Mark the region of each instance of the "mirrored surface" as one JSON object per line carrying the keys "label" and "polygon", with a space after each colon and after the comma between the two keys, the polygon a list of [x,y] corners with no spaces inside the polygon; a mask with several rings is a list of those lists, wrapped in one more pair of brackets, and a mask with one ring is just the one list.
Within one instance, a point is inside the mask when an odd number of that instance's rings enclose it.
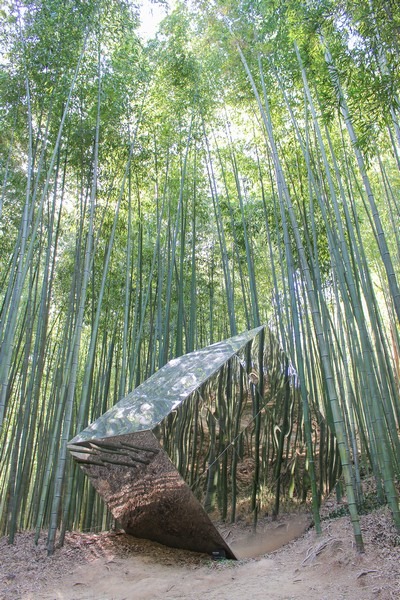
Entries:
{"label": "mirrored surface", "polygon": [[232,524],[242,522],[256,524],[259,517],[277,509],[280,496],[285,487],[295,494],[296,458],[302,447],[302,436],[293,424],[293,413],[299,409],[299,397],[295,375],[287,359],[268,330],[262,327],[171,361],[71,441],[68,447],[109,507],[115,517],[127,532],[173,546],[211,553],[222,548],[228,557],[234,558]]}
{"label": "mirrored surface", "polygon": [[258,328],[200,350],[193,352],[172,360],[148,379],[75,437],[70,443],[74,443],[94,438],[107,437],[132,433],[138,431],[152,429],[165,417],[178,406],[199,386],[221,368],[226,361],[245,344],[255,336],[263,327]]}

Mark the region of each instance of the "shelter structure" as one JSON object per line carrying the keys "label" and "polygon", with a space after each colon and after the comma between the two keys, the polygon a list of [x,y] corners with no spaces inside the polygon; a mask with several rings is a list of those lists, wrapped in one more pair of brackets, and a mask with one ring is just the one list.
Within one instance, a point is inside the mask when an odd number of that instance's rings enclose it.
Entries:
{"label": "shelter structure", "polygon": [[277,440],[275,416],[277,407],[287,407],[286,414],[294,408],[297,391],[295,377],[288,360],[268,328],[262,326],[229,339],[172,360],[70,441],[69,450],[80,465],[119,523],[126,532],[171,546],[209,553],[221,550],[227,557],[235,558],[234,547],[224,525],[247,517],[256,521],[259,510],[265,510],[265,487],[271,472],[270,456],[265,446]]}

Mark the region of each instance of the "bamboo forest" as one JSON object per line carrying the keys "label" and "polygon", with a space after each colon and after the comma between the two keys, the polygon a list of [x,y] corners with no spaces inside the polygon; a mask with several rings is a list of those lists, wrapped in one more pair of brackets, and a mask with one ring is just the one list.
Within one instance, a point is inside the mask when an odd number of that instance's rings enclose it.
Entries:
{"label": "bamboo forest", "polygon": [[[181,475],[194,487],[195,469],[207,466],[203,489],[206,513],[218,508],[220,520],[230,524],[246,506],[254,526],[262,515],[306,509],[320,532],[320,507],[330,494],[345,500],[357,550],[364,551],[360,514],[385,504],[400,532],[400,3],[396,0],[199,0],[147,3],[148,12],[160,6],[165,14],[153,36],[146,38],[139,31],[144,8],[130,0],[5,0],[0,3],[0,534],[12,545],[17,532],[34,530],[36,542],[45,534],[48,554],[53,554],[69,531],[96,532],[113,529],[116,519],[68,449],[68,442],[173,360],[255,330],[263,339],[252,352],[240,349],[190,400],[194,405],[209,394],[213,408],[196,409],[195,435],[167,428],[168,420],[158,427]],[[215,456],[223,443],[238,440],[241,407],[254,425],[244,433],[229,458]],[[197,456],[188,451],[208,437],[213,442]],[[373,480],[373,494],[365,494],[363,479]]]}

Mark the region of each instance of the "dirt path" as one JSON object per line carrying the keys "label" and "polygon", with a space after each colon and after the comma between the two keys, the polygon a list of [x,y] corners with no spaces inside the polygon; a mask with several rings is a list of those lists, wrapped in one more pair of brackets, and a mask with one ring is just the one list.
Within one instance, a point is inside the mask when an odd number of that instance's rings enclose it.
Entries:
{"label": "dirt path", "polygon": [[[88,534],[69,533],[65,546],[52,557],[47,559],[44,539],[36,548],[33,544],[33,535],[29,533],[18,534],[15,546],[9,546],[4,538],[0,540],[0,600],[153,600],[159,599],[226,600],[299,600],[303,599],[312,600],[387,600],[400,598],[400,538],[393,527],[388,509],[382,509],[362,517],[362,526],[366,547],[366,554],[358,555],[353,546],[351,526],[348,517],[323,522],[323,536],[317,537],[312,529],[279,550],[254,558],[236,561],[211,561],[208,556],[164,547],[158,544],[116,533]],[[286,536],[290,528],[279,525],[271,537]],[[254,540],[249,539],[242,552],[254,552],[249,547]]]}

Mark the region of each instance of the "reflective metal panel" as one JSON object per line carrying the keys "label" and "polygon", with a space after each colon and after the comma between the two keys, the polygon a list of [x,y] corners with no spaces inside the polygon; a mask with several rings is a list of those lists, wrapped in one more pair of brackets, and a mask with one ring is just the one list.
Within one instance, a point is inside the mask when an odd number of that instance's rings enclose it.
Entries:
{"label": "reflective metal panel", "polygon": [[228,557],[234,557],[225,525],[250,516],[255,524],[260,510],[266,510],[267,502],[265,491],[273,470],[268,444],[279,446],[275,429],[283,408],[286,416],[296,394],[287,359],[265,327],[259,328],[171,361],[71,441],[69,448],[126,532],[174,546],[207,552],[223,549]]}
{"label": "reflective metal panel", "polygon": [[70,450],[110,509],[124,530],[138,537],[154,540],[169,546],[189,549],[210,554],[217,549],[224,549],[228,557],[234,558],[234,554],[215,528],[187,485],[162,449],[151,431],[144,431],[133,434],[92,440],[74,445],[70,444]]}
{"label": "reflective metal panel", "polygon": [[151,429],[185,400],[187,396],[219,369],[236,352],[259,331],[264,328],[261,327],[172,360],[149,378],[73,439],[72,443],[93,438],[121,435],[138,431]]}

